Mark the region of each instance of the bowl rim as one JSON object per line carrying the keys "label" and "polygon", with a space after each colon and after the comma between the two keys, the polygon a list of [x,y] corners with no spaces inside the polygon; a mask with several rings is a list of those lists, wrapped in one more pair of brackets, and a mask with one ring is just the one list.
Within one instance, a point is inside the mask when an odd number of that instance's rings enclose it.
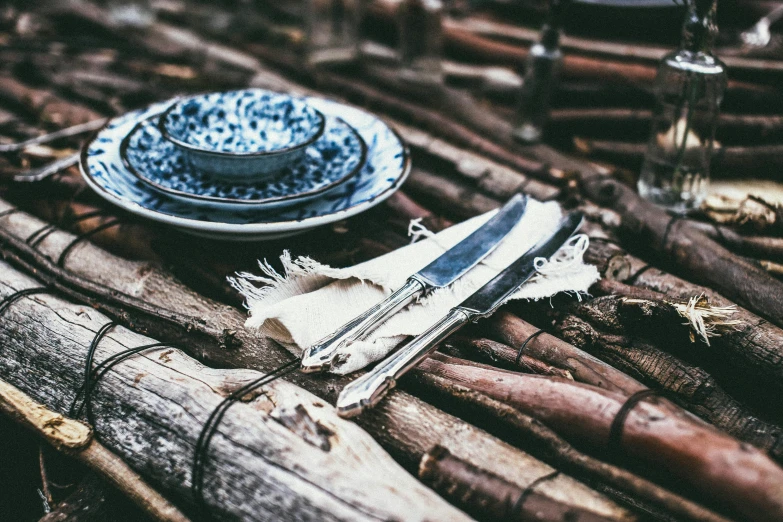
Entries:
{"label": "bowl rim", "polygon": [[127,150],[130,144],[130,139],[144,124],[156,118],[161,117],[163,113],[158,113],[139,120],[123,139],[120,144],[119,155],[124,167],[135,177],[140,181],[172,197],[177,197],[217,204],[249,205],[261,205],[301,199],[308,199],[328,191],[346,182],[357,175],[366,163],[367,151],[367,145],[361,135],[349,124],[337,116],[337,120],[346,125],[359,141],[361,152],[358,164],[345,176],[318,189],[292,195],[277,196],[261,199],[250,199],[224,198],[190,193],[166,187],[154,181],[143,175],[132,165],[127,156]]}
{"label": "bowl rim", "polygon": [[[191,152],[225,158],[248,158],[280,156],[307,147],[319,139],[325,131],[326,119],[322,112],[308,104],[305,98],[271,90],[250,88],[231,91],[217,91],[198,94],[181,98],[167,108],[160,116],[158,127],[164,138],[181,148]],[[318,126],[315,134],[302,143],[279,149],[268,151],[234,152],[219,151],[202,148],[186,142],[170,134],[166,125],[166,120],[171,112],[186,101],[216,94],[224,94],[246,92],[268,93],[285,97],[302,103],[307,107],[314,111],[318,119]]]}

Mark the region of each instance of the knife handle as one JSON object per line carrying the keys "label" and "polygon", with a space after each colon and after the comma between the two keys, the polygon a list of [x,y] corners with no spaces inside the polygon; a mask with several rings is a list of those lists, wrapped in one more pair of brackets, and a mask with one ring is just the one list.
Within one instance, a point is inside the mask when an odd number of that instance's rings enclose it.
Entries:
{"label": "knife handle", "polygon": [[394,388],[398,379],[408,371],[416,366],[432,352],[438,344],[469,321],[470,317],[469,313],[459,308],[454,308],[445,317],[418,336],[389,358],[381,362],[371,371],[347,385],[339,395],[336,405],[338,414],[342,417],[354,417],[366,409],[375,406],[385,396],[387,392]]}
{"label": "knife handle", "polygon": [[414,298],[423,292],[425,288],[424,284],[414,277],[410,277],[403,286],[381,302],[372,307],[362,314],[348,322],[339,329],[305,350],[302,355],[300,370],[307,373],[329,370],[339,348],[363,337],[379,326],[386,318],[408,305]]}

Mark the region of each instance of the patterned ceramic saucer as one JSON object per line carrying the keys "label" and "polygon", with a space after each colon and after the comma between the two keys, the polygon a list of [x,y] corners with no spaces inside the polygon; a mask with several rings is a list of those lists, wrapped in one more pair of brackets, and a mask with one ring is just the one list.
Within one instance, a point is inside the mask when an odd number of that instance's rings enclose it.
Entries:
{"label": "patterned ceramic saucer", "polygon": [[329,118],[323,136],[306,149],[304,157],[268,176],[264,176],[259,180],[238,181],[216,177],[193,166],[184,153],[172,143],[164,139],[158,127],[158,115],[156,115],[137,124],[120,146],[120,154],[128,170],[138,178],[158,190],[187,202],[201,204],[224,205],[230,208],[265,205],[269,208],[296,204],[311,199],[336,187],[357,173],[363,164],[366,152],[366,146],[360,136],[340,118]]}
{"label": "patterned ceramic saucer", "polygon": [[160,103],[113,119],[86,144],[82,151],[80,166],[84,179],[101,197],[131,213],[179,228],[188,233],[219,239],[234,240],[261,240],[287,236],[350,217],[375,206],[393,194],[405,180],[410,170],[409,154],[398,135],[379,118],[363,110],[321,98],[307,98],[308,102],[328,117],[341,118],[357,132],[367,146],[366,160],[358,173],[334,189],[300,205],[271,209],[261,206],[257,209],[229,210],[216,206],[191,204],[162,194],[141,181],[128,170],[120,157],[120,146],[124,139],[138,123],[165,110],[172,102]]}
{"label": "patterned ceramic saucer", "polygon": [[285,165],[303,157],[306,148],[321,136],[325,128],[325,116],[301,98],[262,89],[247,89],[235,91],[207,93],[182,99],[172,104],[158,120],[161,135],[180,149],[195,167],[222,177],[234,179],[251,177],[255,178],[275,172]]}

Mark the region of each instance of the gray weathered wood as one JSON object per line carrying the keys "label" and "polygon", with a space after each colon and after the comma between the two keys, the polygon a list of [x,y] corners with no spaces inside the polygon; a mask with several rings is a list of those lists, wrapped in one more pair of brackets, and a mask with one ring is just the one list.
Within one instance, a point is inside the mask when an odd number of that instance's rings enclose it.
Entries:
{"label": "gray weathered wood", "polygon": [[[202,318],[213,328],[235,330],[242,347],[232,350],[222,349],[215,345],[191,345],[184,347],[199,357],[221,366],[246,367],[268,371],[289,360],[290,356],[277,345],[242,327],[245,317],[239,310],[203,298],[174,280],[171,275],[148,263],[124,260],[86,242],[75,247],[67,260],[66,267],[81,276],[165,308]],[[397,389],[387,401],[367,415],[360,417],[357,422],[397,457],[403,457],[413,465],[436,444],[446,447],[451,453],[524,488],[554,470],[550,466],[480,430]],[[568,476],[561,475],[557,479],[545,482],[537,491],[565,503],[591,510],[608,517],[626,519],[630,514],[604,497]],[[334,377],[326,379],[297,374],[285,377],[323,398],[333,400],[346,380]],[[16,213],[0,218],[0,226],[22,239],[46,224],[24,213]],[[73,239],[71,234],[59,230],[46,238],[38,248],[54,260]],[[11,207],[0,199],[0,212]]]}
{"label": "gray weathered wood", "polygon": [[[205,472],[205,498],[215,514],[249,520],[295,519],[312,520],[470,520],[398,466],[359,426],[339,418],[331,406],[293,384],[280,380],[263,388],[251,401],[238,403],[228,411],[212,442]],[[209,414],[228,393],[260,375],[253,370],[218,370],[205,367],[182,352],[172,348],[158,348],[126,360],[106,374],[94,394],[95,429],[102,442],[123,457],[134,469],[167,491],[189,496],[194,443]],[[93,310],[50,295],[38,295],[16,301],[0,316],[0,373],[3,379],[55,410],[66,413],[80,384],[88,345],[109,318]],[[122,350],[156,341],[117,326],[100,342],[95,361],[100,361]],[[0,262],[0,295],[4,297],[19,289],[40,286],[36,281]],[[327,435],[320,445],[281,419],[295,415],[309,417]]]}

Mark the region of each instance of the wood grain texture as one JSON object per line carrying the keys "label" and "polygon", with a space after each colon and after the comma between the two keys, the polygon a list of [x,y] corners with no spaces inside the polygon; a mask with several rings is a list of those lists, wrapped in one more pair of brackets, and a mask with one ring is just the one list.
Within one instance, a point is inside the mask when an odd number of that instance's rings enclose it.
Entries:
{"label": "wood grain texture", "polygon": [[[316,520],[470,520],[400,468],[360,427],[339,418],[331,406],[293,384],[277,381],[228,411],[210,447],[205,476],[205,498],[212,510],[223,518],[237,517],[247,520],[295,519]],[[170,493],[190,496],[190,468],[195,442],[207,417],[228,393],[260,375],[253,370],[218,370],[205,367],[179,350],[161,347],[128,359],[111,370],[97,387],[93,399],[97,433],[102,442],[143,475]],[[110,319],[93,310],[46,294],[18,300],[0,316],[0,373],[4,379],[55,411],[67,411],[80,383],[87,349],[98,330]],[[328,450],[309,441],[277,419],[295,409],[302,409],[330,435]],[[102,340],[95,355],[98,362],[122,350],[156,341],[118,326]],[[0,262],[0,296],[39,283]]]}
{"label": "wood grain texture", "polygon": [[[206,299],[179,283],[169,274],[153,264],[122,259],[86,242],[73,248],[65,266],[79,276],[169,310],[199,318],[210,331],[230,331],[235,341],[234,348],[221,347],[214,338],[210,343],[198,338],[182,347],[192,355],[219,366],[252,368],[267,372],[290,360],[290,354],[254,331],[243,329],[245,315],[234,308]],[[397,458],[413,467],[424,454],[437,444],[445,447],[455,455],[524,488],[538,478],[553,472],[552,467],[480,430],[400,390],[395,390],[383,404],[356,420],[360,425]],[[557,480],[546,482],[537,491],[561,502],[593,511],[604,516],[624,520],[630,517],[629,513],[603,496],[570,477],[561,475]],[[333,401],[348,379],[335,377],[323,378],[295,373],[286,378],[327,401]],[[18,237],[25,238],[46,224],[24,213],[16,213],[0,218],[0,227]],[[71,234],[57,230],[38,245],[41,252],[56,260],[62,251],[74,238]],[[0,201],[0,213],[11,206]]]}

